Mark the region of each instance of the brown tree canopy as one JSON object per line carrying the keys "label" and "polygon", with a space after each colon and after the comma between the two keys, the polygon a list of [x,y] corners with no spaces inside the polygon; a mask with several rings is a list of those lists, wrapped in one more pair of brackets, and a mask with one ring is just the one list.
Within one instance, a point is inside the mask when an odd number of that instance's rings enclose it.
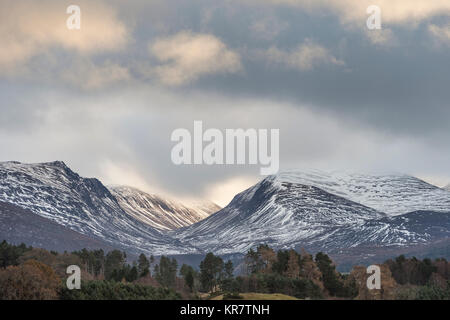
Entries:
{"label": "brown tree canopy", "polygon": [[55,273],[51,267],[35,260],[29,260],[19,266],[11,266],[3,270],[0,270],[0,299],[7,300],[50,300],[58,298],[58,291],[61,286],[61,280]]}

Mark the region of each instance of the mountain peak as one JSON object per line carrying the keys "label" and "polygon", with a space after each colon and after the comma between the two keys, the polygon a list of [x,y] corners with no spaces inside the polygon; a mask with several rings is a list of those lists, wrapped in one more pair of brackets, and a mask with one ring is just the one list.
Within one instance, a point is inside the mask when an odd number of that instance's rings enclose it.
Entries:
{"label": "mountain peak", "polygon": [[[117,200],[105,186],[97,178],[83,178],[69,168],[61,161],[32,164],[12,163],[0,163],[0,200],[28,210],[41,217],[52,221],[74,231],[85,235],[103,239],[108,243],[119,248],[135,253],[141,252],[148,253],[180,253],[180,248],[174,244],[173,239],[160,233],[159,231],[131,216],[121,208]],[[190,252],[194,249],[182,247],[181,251],[186,250]]]}
{"label": "mountain peak", "polygon": [[15,165],[13,164],[17,165],[22,163],[18,161],[3,161],[5,162],[0,162],[0,164],[11,164]]}
{"label": "mountain peak", "polygon": [[203,202],[200,204],[186,204],[158,195],[147,193],[134,187],[117,185],[115,186],[110,186],[109,189],[125,212],[136,219],[159,230],[171,230],[187,226],[199,221],[207,217],[220,209],[215,204]]}
{"label": "mountain peak", "polygon": [[59,167],[64,168],[68,168],[66,164],[64,163],[66,162],[60,161],[57,160],[57,161],[43,163],[41,164],[47,165]]}
{"label": "mountain peak", "polygon": [[56,167],[64,169],[69,169],[69,167],[62,161],[41,162],[35,163],[25,163],[17,161],[7,161],[3,162],[0,162],[0,165],[6,166],[17,167],[15,166],[30,167]]}
{"label": "mountain peak", "polygon": [[316,187],[330,193],[364,205],[393,216],[420,210],[431,210],[443,212],[450,212],[450,196],[447,192],[418,178],[406,174],[396,173],[381,174],[379,173],[353,173],[342,171],[298,170],[283,171],[271,178],[275,184],[290,183],[306,185]]}

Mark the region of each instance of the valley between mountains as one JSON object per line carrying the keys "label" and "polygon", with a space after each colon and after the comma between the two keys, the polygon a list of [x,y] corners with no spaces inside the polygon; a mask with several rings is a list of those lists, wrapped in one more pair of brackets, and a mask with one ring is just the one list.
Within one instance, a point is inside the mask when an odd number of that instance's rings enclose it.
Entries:
{"label": "valley between mountains", "polygon": [[237,257],[260,244],[266,244],[276,249],[303,248],[312,252],[325,251],[341,266],[359,263],[370,263],[400,254],[413,255],[420,257],[450,257],[450,190],[432,185],[409,175],[381,175],[295,170],[267,177],[252,187],[240,193],[223,209],[208,201],[192,204],[188,204],[156,195],[152,195],[129,186],[106,186],[97,179],[81,177],[61,161],[48,163],[30,164],[15,162],[0,162],[0,239],[15,243],[23,243],[57,251],[102,248],[106,251],[116,247],[133,255],[141,253],[157,255],[201,255],[211,251],[217,254]]}

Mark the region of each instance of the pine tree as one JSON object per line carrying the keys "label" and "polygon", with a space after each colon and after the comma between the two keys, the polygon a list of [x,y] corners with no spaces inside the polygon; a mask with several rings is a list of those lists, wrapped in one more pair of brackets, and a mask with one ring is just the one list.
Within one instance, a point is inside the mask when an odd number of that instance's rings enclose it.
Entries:
{"label": "pine tree", "polygon": [[146,256],[144,254],[140,254],[139,258],[138,259],[138,271],[139,277],[144,277],[149,274],[150,268],[150,263]]}
{"label": "pine tree", "polygon": [[155,275],[156,279],[160,285],[166,288],[173,288],[175,285],[177,270],[178,265],[176,259],[172,258],[173,259],[167,258],[169,257],[161,256],[159,265],[155,265]]}
{"label": "pine tree", "polygon": [[273,264],[272,269],[275,273],[282,275],[287,271],[289,258],[289,251],[285,250],[281,250],[277,252],[277,255],[276,260]]}
{"label": "pine tree", "polygon": [[127,272],[126,277],[127,282],[132,282],[138,279],[138,270],[136,266],[134,266]]}
{"label": "pine tree", "polygon": [[233,264],[231,260],[229,260],[225,263],[224,268],[224,275],[226,279],[232,279],[233,277],[234,268]]}
{"label": "pine tree", "polygon": [[206,255],[204,260],[200,264],[200,280],[203,287],[206,291],[213,291],[219,283],[223,275],[223,268],[224,266],[222,258],[219,257],[210,252]]}
{"label": "pine tree", "polygon": [[320,252],[316,254],[315,261],[322,274],[323,283],[325,287],[332,296],[340,296],[344,289],[343,283],[340,278],[338,273],[336,271],[332,261],[326,254]]}
{"label": "pine tree", "polygon": [[193,290],[194,283],[195,277],[195,270],[190,266],[185,264],[184,263],[180,269],[180,274],[183,278],[187,287],[189,288],[192,293]]}
{"label": "pine tree", "polygon": [[113,271],[116,270],[122,269],[124,265],[126,257],[121,251],[117,250],[113,250],[106,255],[105,268],[105,275],[106,279],[111,279]]}

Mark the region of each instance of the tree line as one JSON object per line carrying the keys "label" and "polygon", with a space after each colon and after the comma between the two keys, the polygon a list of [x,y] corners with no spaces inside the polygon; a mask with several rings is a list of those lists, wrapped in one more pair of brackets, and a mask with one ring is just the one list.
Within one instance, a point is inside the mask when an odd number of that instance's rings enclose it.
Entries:
{"label": "tree line", "polygon": [[[141,254],[131,263],[125,252],[114,250],[106,253],[102,250],[87,250],[59,253],[23,245],[12,245],[3,240],[0,244],[0,299],[179,299],[183,298],[196,299],[221,295],[225,298],[239,299],[241,293],[279,293],[303,299],[450,299],[450,264],[444,259],[419,259],[400,256],[381,264],[383,288],[382,293],[368,291],[365,285],[367,275],[364,267],[355,266],[350,274],[342,274],[338,272],[331,258],[322,252],[312,255],[304,250],[275,250],[266,245],[261,245],[248,251],[243,259],[236,262],[236,267],[231,260],[224,261],[222,257],[211,252],[207,253],[197,268],[186,264],[179,265],[176,259],[165,256],[157,257]],[[67,265],[80,265],[82,272],[82,290],[69,290],[65,287],[66,271]]]}

